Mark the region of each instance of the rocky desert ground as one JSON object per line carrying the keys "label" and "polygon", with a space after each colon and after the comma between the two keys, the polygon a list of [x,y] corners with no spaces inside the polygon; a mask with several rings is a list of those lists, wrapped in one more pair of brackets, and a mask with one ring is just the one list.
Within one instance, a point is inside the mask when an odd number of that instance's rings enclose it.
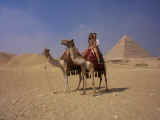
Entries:
{"label": "rocky desert ground", "polygon": [[[108,63],[106,64],[107,70],[109,89],[110,89],[107,93],[104,89],[104,83],[101,89],[97,90],[97,96],[92,96],[91,81],[89,78],[87,81],[87,95],[81,95],[81,91],[74,91],[78,83],[78,76],[73,76],[69,78],[70,92],[64,93],[64,83],[62,73],[59,69],[52,66],[48,63],[44,56],[37,54],[22,54],[24,55],[15,56],[10,60],[6,63],[1,63],[0,66],[0,120],[98,120],[96,119],[103,120],[159,120],[160,118],[160,60],[155,58],[146,60],[141,59],[137,60],[132,60],[126,63],[124,62]],[[96,83],[98,87],[98,79]]]}

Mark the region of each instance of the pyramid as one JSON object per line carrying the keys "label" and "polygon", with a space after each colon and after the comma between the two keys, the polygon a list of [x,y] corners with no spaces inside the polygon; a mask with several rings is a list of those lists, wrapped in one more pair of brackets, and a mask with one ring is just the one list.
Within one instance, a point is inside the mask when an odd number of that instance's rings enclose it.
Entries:
{"label": "pyramid", "polygon": [[121,38],[109,52],[105,55],[105,59],[108,60],[121,59],[136,58],[143,58],[152,57],[152,55],[150,54],[142,48],[136,43],[127,35],[123,35]]}

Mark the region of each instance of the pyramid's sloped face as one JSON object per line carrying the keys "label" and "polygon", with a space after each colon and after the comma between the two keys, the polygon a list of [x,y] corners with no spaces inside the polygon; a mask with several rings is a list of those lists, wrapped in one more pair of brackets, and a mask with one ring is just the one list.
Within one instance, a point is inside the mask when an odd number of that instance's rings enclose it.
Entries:
{"label": "pyramid's sloped face", "polygon": [[133,41],[132,40],[131,38],[126,35],[124,35],[111,50],[106,54],[105,59],[111,60],[112,59],[118,59],[133,58],[141,58],[148,57],[152,57],[152,56],[137,44]]}
{"label": "pyramid's sloped face", "polygon": [[114,47],[106,54],[105,59],[123,59],[124,57],[124,50],[125,42],[123,41],[118,41]]}
{"label": "pyramid's sloped face", "polygon": [[149,57],[153,57],[146,51],[133,41],[131,40],[127,40],[125,46],[125,52],[124,56],[127,58],[140,58]]}

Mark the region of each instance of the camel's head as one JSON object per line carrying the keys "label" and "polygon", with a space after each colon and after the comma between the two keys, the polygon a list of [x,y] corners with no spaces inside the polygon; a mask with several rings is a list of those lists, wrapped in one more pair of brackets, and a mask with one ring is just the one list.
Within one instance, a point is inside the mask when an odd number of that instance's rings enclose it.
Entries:
{"label": "camel's head", "polygon": [[74,46],[74,40],[73,39],[71,40],[61,40],[61,45],[63,45],[69,48]]}
{"label": "camel's head", "polygon": [[89,35],[88,39],[91,40],[92,39],[96,40],[96,38],[97,34],[95,32],[91,32]]}
{"label": "camel's head", "polygon": [[48,58],[50,54],[50,49],[46,48],[44,50],[44,55]]}

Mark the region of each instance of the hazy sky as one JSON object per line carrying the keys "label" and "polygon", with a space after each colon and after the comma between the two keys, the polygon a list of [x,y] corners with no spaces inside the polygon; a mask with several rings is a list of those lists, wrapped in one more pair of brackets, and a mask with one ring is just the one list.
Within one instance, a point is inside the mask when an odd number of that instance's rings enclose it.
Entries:
{"label": "hazy sky", "polygon": [[101,52],[105,53],[118,41],[123,34],[127,34],[141,46],[154,55],[160,55],[160,1],[158,0],[0,0],[0,51],[5,51],[13,53],[39,53],[43,51],[46,47],[51,49],[54,55],[58,56],[64,51],[64,47],[60,45],[60,40],[65,39],[70,39],[74,38],[77,46],[81,52],[87,47],[87,41],[89,32],[98,32],[98,38],[100,41]]}

